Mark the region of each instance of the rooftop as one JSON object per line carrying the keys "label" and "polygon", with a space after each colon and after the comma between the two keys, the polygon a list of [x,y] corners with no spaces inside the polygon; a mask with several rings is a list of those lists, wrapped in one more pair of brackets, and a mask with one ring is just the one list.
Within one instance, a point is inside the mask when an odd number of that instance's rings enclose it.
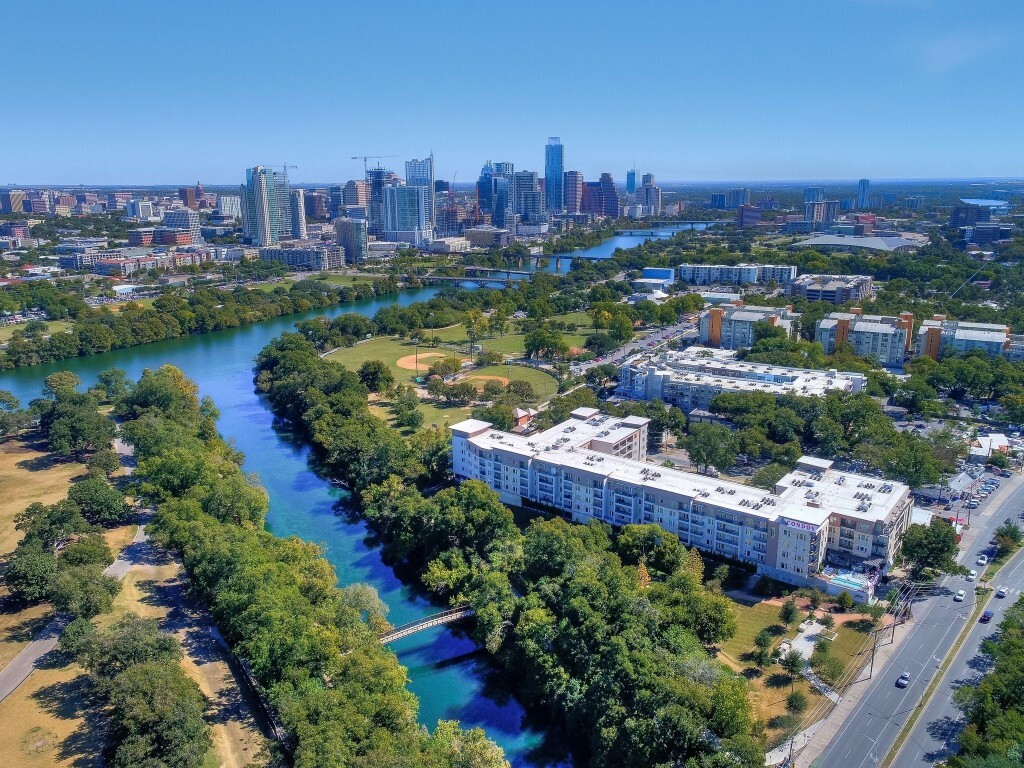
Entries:
{"label": "rooftop", "polygon": [[834,248],[842,247],[867,249],[888,252],[907,250],[918,247],[918,243],[907,238],[899,237],[866,236],[846,235],[822,235],[795,243],[790,249],[797,249],[821,247]]}

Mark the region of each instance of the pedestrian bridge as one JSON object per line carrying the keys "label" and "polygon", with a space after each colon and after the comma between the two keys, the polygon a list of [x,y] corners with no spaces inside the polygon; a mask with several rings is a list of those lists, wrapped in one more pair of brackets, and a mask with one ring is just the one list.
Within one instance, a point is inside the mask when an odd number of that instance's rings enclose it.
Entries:
{"label": "pedestrian bridge", "polygon": [[379,636],[380,644],[386,644],[430,628],[455,622],[455,621],[475,615],[475,609],[466,604],[394,628]]}

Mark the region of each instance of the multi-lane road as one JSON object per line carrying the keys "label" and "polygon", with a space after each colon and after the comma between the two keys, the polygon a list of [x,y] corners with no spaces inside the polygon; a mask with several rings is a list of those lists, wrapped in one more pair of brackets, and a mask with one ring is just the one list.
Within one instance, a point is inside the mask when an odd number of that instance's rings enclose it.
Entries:
{"label": "multi-lane road", "polygon": [[[882,665],[876,665],[872,680],[856,706],[815,764],[848,768],[870,768],[885,757],[913,712],[921,705],[926,690],[976,606],[973,585],[961,577],[945,577],[932,595],[915,603],[908,635],[903,640],[897,652]],[[956,730],[946,718],[956,718],[956,712],[950,700],[953,685],[960,679],[967,661],[975,656],[980,638],[992,631],[999,620],[997,616],[991,624],[973,627],[967,641],[912,731],[908,744],[894,765],[907,768],[934,764],[934,753],[954,739]],[[963,566],[983,570],[974,564],[979,554],[986,552],[995,530],[1008,517],[1015,518],[1024,507],[1024,481],[1019,475],[1004,481],[1001,490],[971,515],[972,529],[964,538],[967,544],[959,559]],[[996,587],[1003,584],[1018,591],[1024,588],[1024,570],[1015,562],[996,579]],[[895,681],[904,672],[911,674],[909,687],[898,688]],[[968,595],[963,602],[954,602],[953,594],[963,588]],[[1011,603],[1018,595],[1012,594],[1000,602]]]}

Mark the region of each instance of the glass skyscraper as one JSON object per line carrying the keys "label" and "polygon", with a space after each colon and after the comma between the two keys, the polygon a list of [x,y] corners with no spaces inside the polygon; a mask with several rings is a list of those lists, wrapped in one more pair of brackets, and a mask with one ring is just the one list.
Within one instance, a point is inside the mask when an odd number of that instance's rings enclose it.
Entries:
{"label": "glass skyscraper", "polygon": [[406,186],[420,188],[424,190],[426,229],[431,230],[435,227],[434,170],[433,154],[422,160],[413,159],[405,162]]}
{"label": "glass skyscraper", "polygon": [[257,166],[246,170],[246,182],[240,188],[242,203],[243,234],[250,243],[259,247],[265,247],[279,242],[283,235],[286,239],[292,232],[291,201],[287,177],[284,172],[279,172],[263,166]]}
{"label": "glass skyscraper", "polygon": [[564,164],[564,146],[560,141],[560,137],[549,137],[545,150],[545,203],[548,213],[561,213],[564,208],[564,188],[563,184]]}

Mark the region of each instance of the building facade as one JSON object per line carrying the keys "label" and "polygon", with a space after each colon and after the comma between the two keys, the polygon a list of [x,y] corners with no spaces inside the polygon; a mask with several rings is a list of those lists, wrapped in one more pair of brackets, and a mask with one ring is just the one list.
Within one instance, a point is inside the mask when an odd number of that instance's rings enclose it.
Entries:
{"label": "building facade", "polygon": [[763,283],[767,283],[773,280],[780,285],[785,285],[797,277],[797,267],[788,265],[767,265],[747,263],[741,263],[736,265],[696,264],[682,264],[677,267],[679,280],[689,285],[733,284],[737,285]]}
{"label": "building facade", "polygon": [[260,247],[270,246],[289,236],[291,231],[290,200],[288,181],[284,173],[262,166],[257,166],[246,170],[246,182],[240,189],[242,208],[243,236],[253,245]]}
{"label": "building facade", "polygon": [[914,313],[904,312],[898,317],[890,316],[864,315],[859,308],[853,308],[848,312],[834,312],[817,322],[815,330],[815,341],[822,345],[826,354],[832,354],[839,344],[849,344],[857,355],[877,359],[883,366],[890,367],[900,366],[910,351],[913,340]]}
{"label": "building facade", "polygon": [[432,232],[435,226],[435,196],[434,192],[435,184],[433,154],[421,160],[414,159],[405,162],[406,182],[407,186],[420,188],[422,191],[424,206],[425,229]]}
{"label": "building facade", "polygon": [[289,217],[291,226],[290,233],[292,239],[305,240],[307,235],[305,205],[305,191],[302,189],[295,189],[290,191],[290,197],[289,201],[290,209],[290,213]]}
{"label": "building facade", "polygon": [[[496,430],[487,422],[471,419],[452,426],[452,470],[458,480],[480,480],[496,491],[504,503],[566,514],[582,524],[596,519],[617,527],[629,524],[656,524],[679,537],[686,546],[755,565],[759,573],[797,585],[818,585],[835,592],[850,588],[856,599],[873,601],[874,577],[892,565],[913,508],[907,485],[833,470],[829,461],[804,456],[772,491],[645,463],[648,418],[607,416],[592,408],[579,408],[566,421],[538,434],[521,436]],[[825,566],[856,566],[870,574],[855,587],[833,581]]]}
{"label": "building facade", "polygon": [[802,296],[810,301],[824,301],[838,305],[850,302],[860,302],[870,299],[872,292],[872,277],[864,275],[833,275],[805,274],[788,283],[787,292],[789,296]]}
{"label": "building facade", "polygon": [[314,271],[323,271],[339,269],[344,265],[343,252],[340,247],[322,243],[303,242],[297,241],[284,243],[271,247],[261,248],[259,252],[260,259],[280,262],[290,268]]}
{"label": "building facade", "polygon": [[1011,334],[1009,327],[1002,325],[950,320],[943,315],[934,315],[932,319],[923,321],[917,335],[917,356],[930,356],[937,360],[948,354],[959,354],[979,350],[992,357],[1001,356],[1015,362],[1024,360],[1024,335]]}
{"label": "building facade", "polygon": [[793,337],[801,314],[792,311],[792,307],[766,307],[731,304],[709,308],[700,315],[700,343],[705,346],[733,350],[752,347],[755,342],[755,326],[759,323],[766,323],[783,329],[788,337]]}
{"label": "building facade", "polygon": [[368,227],[365,219],[351,219],[342,217],[337,219],[333,222],[338,246],[342,248],[345,262],[352,265],[362,264],[365,260],[368,252]]}
{"label": "building facade", "polygon": [[544,202],[547,212],[554,214],[561,213],[565,208],[564,177],[564,146],[561,142],[559,137],[550,137],[545,147]]}
{"label": "building facade", "polygon": [[566,213],[573,214],[581,213],[583,209],[583,176],[581,172],[577,171],[566,171],[564,174],[564,181],[563,188]]}

